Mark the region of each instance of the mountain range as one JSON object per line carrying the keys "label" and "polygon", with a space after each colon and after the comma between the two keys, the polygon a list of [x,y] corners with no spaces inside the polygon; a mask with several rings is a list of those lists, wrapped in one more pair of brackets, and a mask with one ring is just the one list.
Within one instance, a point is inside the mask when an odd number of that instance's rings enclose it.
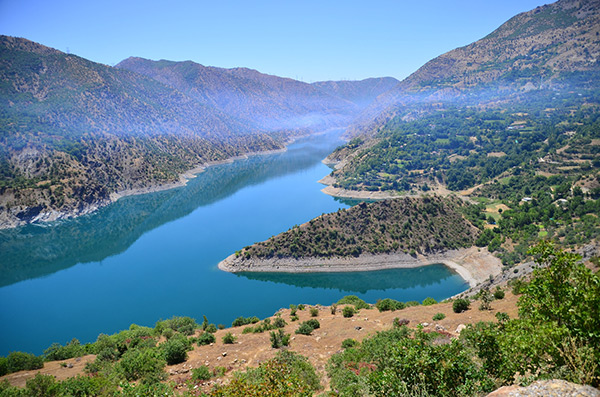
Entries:
{"label": "mountain range", "polygon": [[192,62],[154,61],[130,56],[112,68],[20,38],[0,36],[0,223],[5,227],[39,220],[48,220],[90,211],[113,200],[118,192],[132,192],[178,183],[181,173],[202,164],[252,152],[281,149],[290,138],[329,128],[350,126],[348,136],[373,134],[395,116],[410,120],[456,105],[480,107],[517,100],[530,91],[580,86],[595,87],[600,79],[600,0],[560,0],[554,3],[517,15],[484,38],[435,58],[400,83],[392,78],[377,78],[360,81],[332,81],[309,84],[244,68],[227,69],[205,66]]}
{"label": "mountain range", "polygon": [[20,38],[0,36],[0,130],[0,223],[6,227],[38,220],[48,220],[88,212],[113,200],[118,192],[144,191],[159,186],[168,186],[178,182],[182,173],[207,162],[222,160],[247,153],[279,149],[291,138],[328,128],[346,125],[372,99],[397,83],[396,79],[371,79],[367,82],[344,82],[349,85],[357,84],[353,99],[360,100],[360,105],[317,86],[244,68],[226,69],[203,66],[193,62],[152,61],[139,58],[129,58],[112,68]]}

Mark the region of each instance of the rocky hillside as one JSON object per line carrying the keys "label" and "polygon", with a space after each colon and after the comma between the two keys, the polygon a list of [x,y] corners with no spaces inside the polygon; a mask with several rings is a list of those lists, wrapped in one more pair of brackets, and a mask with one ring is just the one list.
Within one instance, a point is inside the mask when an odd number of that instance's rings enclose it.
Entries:
{"label": "rocky hillside", "polygon": [[361,116],[352,130],[353,134],[376,131],[378,126],[394,114],[403,113],[409,118],[422,113],[424,104],[434,104],[438,110],[441,104],[464,102],[471,104],[502,101],[517,93],[550,86],[581,86],[597,84],[600,68],[600,2],[596,0],[560,0],[555,2],[515,16],[484,38],[466,46],[455,49],[431,60],[395,87],[378,98]]}
{"label": "rocky hillside", "polygon": [[364,253],[372,254],[397,252],[404,253],[434,253],[452,249],[472,246],[479,232],[458,210],[462,204],[460,199],[433,197],[406,198],[370,203],[362,203],[349,209],[323,215],[307,223],[264,241],[245,248],[237,253],[238,257],[249,259],[254,258],[295,258],[319,257],[323,258],[352,256],[356,257]]}
{"label": "rocky hillside", "polygon": [[117,64],[116,68],[128,70],[150,77],[182,92],[201,103],[218,109],[241,120],[246,124],[258,128],[270,130],[286,128],[300,128],[315,127],[320,128],[347,123],[349,114],[357,109],[356,105],[346,100],[306,83],[286,78],[263,74],[255,70],[244,68],[227,69],[214,67],[207,67],[191,61],[177,62],[162,60],[156,61],[132,57]]}
{"label": "rocky hillside", "polygon": [[191,62],[150,61],[131,57],[115,67],[100,64],[20,38],[0,36],[0,148],[0,227],[8,227],[39,220],[49,220],[86,213],[108,203],[116,197],[115,193],[145,191],[178,183],[183,172],[204,163],[252,152],[281,149],[289,138],[334,126],[346,125],[357,111],[358,105],[310,84],[263,74],[244,68],[229,69],[211,68]]}

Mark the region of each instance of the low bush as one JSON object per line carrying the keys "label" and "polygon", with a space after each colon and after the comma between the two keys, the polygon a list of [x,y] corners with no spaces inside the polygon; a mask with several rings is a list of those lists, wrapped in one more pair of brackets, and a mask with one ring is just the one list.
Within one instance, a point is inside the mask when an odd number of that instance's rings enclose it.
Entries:
{"label": "low bush", "polygon": [[209,395],[214,396],[311,396],[322,388],[315,370],[306,358],[296,353],[286,350],[282,350],[272,359],[262,363],[258,368],[250,368],[243,372],[237,372],[229,384],[222,386],[217,386]]}
{"label": "low bush", "polygon": [[319,309],[315,307],[311,307],[313,308],[310,308],[310,313],[311,317],[317,317],[319,313]]}
{"label": "low bush", "polygon": [[273,322],[273,326],[276,328],[284,328],[287,324],[285,320],[282,317],[276,316]]}
{"label": "low bush", "polygon": [[157,334],[161,335],[165,329],[169,329],[187,336],[193,335],[195,331],[199,326],[193,318],[187,317],[181,317],[175,316],[170,319],[157,322],[154,329]]}
{"label": "low bush", "polygon": [[436,304],[437,302],[434,298],[428,297],[424,299],[422,303],[423,306],[427,306]]}
{"label": "low bush", "polygon": [[320,328],[320,324],[316,319],[312,319],[310,320],[304,321],[295,332],[297,334],[307,335],[311,335],[312,331],[316,329]]}
{"label": "low bush", "polygon": [[348,318],[353,317],[355,313],[355,309],[351,306],[345,306],[342,311],[343,317]]}
{"label": "low bush", "polygon": [[353,305],[357,310],[364,309],[369,309],[372,307],[363,300],[354,295],[347,295],[349,296],[345,296],[336,303],[339,305]]}
{"label": "low bush", "polygon": [[245,317],[241,316],[237,318],[232,322],[232,327],[236,327],[246,325],[258,323],[261,320],[257,317],[255,316],[249,317]]}
{"label": "low bush", "polygon": [[236,341],[237,339],[230,331],[223,336],[222,340],[224,344],[234,344]]}
{"label": "low bush", "polygon": [[375,306],[380,312],[387,311],[392,311],[404,309],[407,306],[402,302],[388,298],[386,298],[382,300],[378,300]]}
{"label": "low bush", "polygon": [[201,365],[200,367],[192,369],[192,375],[191,379],[194,381],[198,381],[209,380],[212,376],[212,374],[209,368],[205,365]]}
{"label": "low bush", "polygon": [[349,338],[342,341],[341,347],[345,349],[357,346],[359,344],[356,340]]}
{"label": "low bush", "polygon": [[63,346],[58,343],[54,343],[48,348],[44,352],[44,356],[46,361],[53,361],[64,360],[85,355],[86,353],[84,346],[82,346],[78,340],[74,338],[70,342]]}
{"label": "low bush", "polygon": [[460,313],[465,311],[469,309],[470,305],[470,301],[467,299],[458,298],[460,299],[456,299],[453,303],[453,311],[456,313]]}
{"label": "low bush", "polygon": [[282,329],[277,329],[279,330],[270,332],[270,339],[272,348],[278,348],[289,345],[291,336],[290,334],[286,334]]}
{"label": "low bush", "polygon": [[214,334],[208,332],[204,332],[196,339],[199,346],[206,345],[208,345],[215,342],[216,340]]}
{"label": "low bush", "polygon": [[34,355],[29,353],[21,352],[11,352],[6,358],[6,363],[7,373],[11,373],[16,372],[23,370],[30,370],[41,369],[44,365],[43,358]]}
{"label": "low bush", "polygon": [[444,313],[437,313],[433,316],[432,320],[435,321],[443,320],[446,316]]}
{"label": "low bush", "polygon": [[499,287],[494,291],[494,293],[493,295],[495,299],[500,300],[504,298],[505,296],[505,292]]}
{"label": "low bush", "polygon": [[164,354],[165,359],[167,364],[171,365],[183,362],[187,359],[187,353],[189,346],[188,341],[184,338],[171,338],[160,346]]}

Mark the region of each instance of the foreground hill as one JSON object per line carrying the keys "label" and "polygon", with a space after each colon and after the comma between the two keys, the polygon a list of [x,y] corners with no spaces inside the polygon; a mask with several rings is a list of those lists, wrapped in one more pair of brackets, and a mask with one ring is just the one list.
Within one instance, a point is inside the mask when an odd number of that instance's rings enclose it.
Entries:
{"label": "foreground hill", "polygon": [[[473,299],[456,298],[440,303],[429,297],[421,303],[380,299],[373,305],[349,295],[328,307],[294,304],[261,321],[256,317],[237,317],[229,329],[209,323],[206,317],[201,325],[186,317],[174,317],[149,327],[135,325],[114,335],[100,335],[94,343],[82,345],[75,339],[65,345],[53,344],[40,357],[18,351],[0,358],[0,394],[13,396],[36,395],[167,395],[245,396],[250,395],[310,396],[324,392],[338,396],[406,395],[465,396],[484,395],[506,385],[495,396],[513,392],[597,396],[599,383],[598,312],[600,306],[599,275],[579,262],[579,257],[560,250],[545,242],[534,249],[537,269],[530,275],[491,291],[484,288]],[[531,384],[529,390],[514,386]]]}

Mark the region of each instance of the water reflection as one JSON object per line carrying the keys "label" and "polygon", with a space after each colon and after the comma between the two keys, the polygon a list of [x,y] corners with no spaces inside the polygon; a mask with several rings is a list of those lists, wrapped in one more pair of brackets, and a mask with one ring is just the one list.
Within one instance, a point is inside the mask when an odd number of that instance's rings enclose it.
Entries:
{"label": "water reflection", "polygon": [[399,289],[410,289],[418,287],[424,287],[439,284],[452,278],[461,278],[458,274],[440,263],[417,268],[403,269],[393,269],[365,272],[319,273],[255,273],[245,272],[237,273],[238,277],[243,277],[253,280],[285,284],[297,287],[307,287],[337,290],[343,292],[359,293],[363,294],[369,291]]}
{"label": "water reflection", "polygon": [[143,234],[164,224],[187,215],[199,207],[211,204],[231,195],[243,187],[254,185],[310,167],[325,157],[341,143],[340,137],[341,129],[301,140],[289,146],[286,152],[262,156],[256,156],[229,164],[211,167],[190,181],[186,187],[160,192],[123,198],[115,203],[92,214],[74,219],[46,224],[31,225],[0,231],[0,288],[23,280],[44,276],[80,263],[99,262],[108,257],[124,252]]}

